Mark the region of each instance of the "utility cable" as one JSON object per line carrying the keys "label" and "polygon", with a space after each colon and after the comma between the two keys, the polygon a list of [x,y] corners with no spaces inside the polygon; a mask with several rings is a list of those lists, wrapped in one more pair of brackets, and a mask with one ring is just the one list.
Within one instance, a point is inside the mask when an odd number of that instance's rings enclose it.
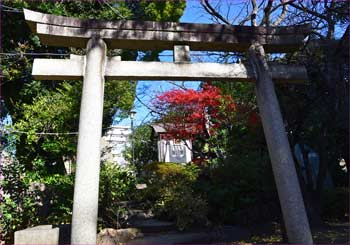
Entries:
{"label": "utility cable", "polygon": [[[42,53],[37,53],[33,52],[28,53],[24,52],[5,52],[1,53],[0,51],[0,56],[41,56],[69,56],[72,54],[64,53]],[[193,53],[189,56],[209,56],[218,55],[222,55],[222,53],[214,52],[211,52],[207,53]],[[174,55],[172,54],[160,54],[157,56],[164,57],[171,57]],[[234,55],[238,55],[235,53],[229,53],[227,54]]]}
{"label": "utility cable", "polygon": [[[62,135],[77,135],[80,133],[78,132],[34,132],[34,133],[26,131],[14,130],[6,130],[0,129],[0,133],[9,135],[10,134],[14,133],[21,134],[27,134],[44,135],[53,135],[57,136]],[[112,126],[103,128],[104,130],[106,129],[110,129],[114,127]]]}
{"label": "utility cable", "polygon": [[17,52],[8,52],[6,53],[0,53],[1,56],[21,56],[19,57],[24,56],[70,56],[70,54],[64,53],[63,54],[57,53],[33,53]]}
{"label": "utility cable", "polygon": [[23,10],[22,10],[15,8],[11,7],[1,4],[0,5],[1,11],[7,12],[18,13],[23,13]]}
{"label": "utility cable", "polygon": [[76,135],[79,133],[77,132],[62,132],[58,133],[42,132],[37,132],[33,133],[25,131],[14,130],[11,130],[7,131],[0,131],[4,134],[9,134],[7,135],[15,133],[16,135],[16,133],[21,134],[27,134],[44,135],[57,135],[55,136],[64,135]]}

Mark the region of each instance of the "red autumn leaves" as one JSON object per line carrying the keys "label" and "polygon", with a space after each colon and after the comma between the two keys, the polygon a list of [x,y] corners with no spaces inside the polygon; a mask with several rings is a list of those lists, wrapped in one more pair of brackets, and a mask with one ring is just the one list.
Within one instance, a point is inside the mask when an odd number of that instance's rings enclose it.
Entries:
{"label": "red autumn leaves", "polygon": [[230,95],[223,95],[222,91],[219,88],[209,84],[204,84],[199,90],[187,89],[174,89],[163,93],[159,95],[154,99],[153,104],[154,107],[159,113],[164,126],[168,133],[174,137],[181,138],[191,138],[200,135],[207,137],[214,133],[216,129],[233,122],[235,116],[240,110],[234,102]]}

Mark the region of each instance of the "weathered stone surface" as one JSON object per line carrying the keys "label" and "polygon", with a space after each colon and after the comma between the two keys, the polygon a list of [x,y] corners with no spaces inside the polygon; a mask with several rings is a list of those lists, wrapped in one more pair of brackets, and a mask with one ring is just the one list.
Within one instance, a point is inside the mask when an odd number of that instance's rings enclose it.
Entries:
{"label": "weathered stone surface", "polygon": [[[142,80],[155,80],[204,81],[206,80],[255,82],[255,73],[249,64],[229,64],[207,63],[181,63],[159,62],[120,61],[119,56],[115,58],[109,58],[106,65],[105,74],[106,79],[117,80],[129,79]],[[46,80],[69,80],[82,79],[84,72],[84,56],[67,59],[35,59],[34,61],[32,74],[35,79]],[[307,79],[307,73],[304,66],[271,64],[272,79],[276,82],[287,83],[304,83]]]}
{"label": "weathered stone surface", "polygon": [[190,49],[188,45],[175,45],[173,51],[174,54],[173,57],[175,63],[182,62],[191,62],[190,51]]}
{"label": "weathered stone surface", "polygon": [[104,229],[98,234],[96,243],[99,245],[105,244],[108,245],[123,243],[132,242],[133,239],[143,237],[143,235],[140,230],[139,230],[135,228],[119,229],[108,228]]}
{"label": "weathered stone surface", "polygon": [[89,28],[96,29],[110,29],[133,30],[142,30],[165,31],[189,32],[194,30],[198,32],[211,33],[225,33],[229,34],[238,32],[242,32],[252,34],[275,34],[279,35],[296,34],[304,34],[310,32],[310,25],[275,27],[256,27],[252,28],[249,26],[233,26],[217,24],[205,24],[189,23],[167,22],[141,21],[124,20],[112,21],[85,19],[80,19],[72,17],[68,17],[46,14],[26,9],[24,10],[25,19],[30,23],[41,23],[62,26],[81,28],[85,29]]}
{"label": "weathered stone surface", "polygon": [[267,52],[285,52],[294,51],[298,49],[305,36],[309,34],[311,29],[309,25],[300,26],[272,27],[231,26],[214,24],[194,24],[165,22],[165,23],[146,21],[148,22],[130,21],[115,21],[81,20],[76,18],[72,18],[39,13],[24,9],[25,17],[32,29],[40,38],[43,44],[57,46],[80,47],[85,47],[88,40],[93,36],[99,35],[107,44],[111,48],[139,49],[150,50],[172,50],[174,45],[189,45],[192,50],[240,51],[243,52],[247,50],[251,42],[257,41],[264,45]]}
{"label": "weathered stone surface", "polygon": [[277,98],[271,76],[270,70],[265,57],[264,49],[259,43],[255,43],[250,47],[249,54],[249,59],[257,75],[256,90],[257,101],[267,144],[279,197],[289,243],[298,244],[312,244],[312,238],[304,204],[299,184],[291,151]]}
{"label": "weathered stone surface", "polygon": [[51,245],[55,245],[59,244],[59,228],[53,228],[52,225],[42,225],[18,231],[15,232],[15,245],[25,245],[40,244]]}
{"label": "weathered stone surface", "polygon": [[97,224],[98,200],[100,165],[100,142],[102,134],[103,101],[104,95],[104,72],[106,60],[106,44],[100,39],[96,37],[90,40],[87,47],[87,52],[81,105],[79,123],[79,131],[77,153],[77,159],[74,191],[73,208],[71,244],[96,244]]}

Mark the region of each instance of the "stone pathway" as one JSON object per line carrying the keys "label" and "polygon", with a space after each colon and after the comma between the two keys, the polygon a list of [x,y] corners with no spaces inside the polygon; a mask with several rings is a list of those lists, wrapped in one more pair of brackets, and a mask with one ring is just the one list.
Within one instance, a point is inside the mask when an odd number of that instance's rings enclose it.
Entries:
{"label": "stone pathway", "polygon": [[234,240],[240,240],[249,238],[251,234],[247,229],[239,227],[229,226],[224,226],[217,228],[194,230],[183,232],[177,230],[174,222],[162,221],[154,218],[154,215],[149,211],[144,211],[140,209],[136,209],[138,205],[134,205],[129,211],[129,227],[136,228],[142,232],[143,236],[130,241],[125,244],[198,244],[209,243],[228,242]]}

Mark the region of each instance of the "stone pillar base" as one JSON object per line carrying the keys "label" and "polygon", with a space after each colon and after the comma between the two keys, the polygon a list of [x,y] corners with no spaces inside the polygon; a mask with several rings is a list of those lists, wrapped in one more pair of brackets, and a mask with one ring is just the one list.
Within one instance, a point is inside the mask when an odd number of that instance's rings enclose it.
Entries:
{"label": "stone pillar base", "polygon": [[53,227],[52,225],[41,225],[35,227],[29,228],[15,232],[15,237],[14,244],[17,245],[41,244],[44,245],[58,245],[59,243],[59,229],[58,227],[54,228]]}

